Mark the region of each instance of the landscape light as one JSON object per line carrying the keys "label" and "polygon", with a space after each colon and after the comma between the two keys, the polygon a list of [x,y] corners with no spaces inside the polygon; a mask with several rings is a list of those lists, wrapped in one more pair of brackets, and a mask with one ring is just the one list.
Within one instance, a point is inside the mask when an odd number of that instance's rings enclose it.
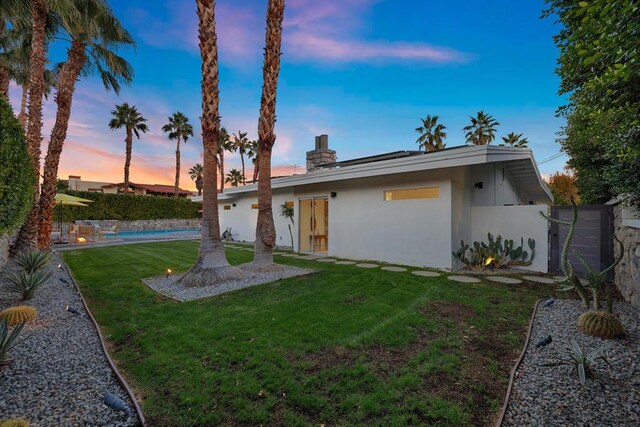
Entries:
{"label": "landscape light", "polygon": [[167,269],[166,274],[166,276],[164,277],[169,278],[169,277],[172,272],[172,270],[171,269]]}
{"label": "landscape light", "polygon": [[77,237],[77,242],[80,243],[86,243],[87,241],[87,239],[83,237],[79,237],[78,239]]}
{"label": "landscape light", "polygon": [[494,259],[490,257],[485,260],[485,264],[484,265],[486,266],[490,264]]}
{"label": "landscape light", "polygon": [[69,283],[66,279],[62,278],[59,279],[59,280],[64,283],[66,284],[70,284]]}
{"label": "landscape light", "polygon": [[111,393],[106,393],[103,403],[110,408],[117,411],[126,412],[127,416],[131,416],[131,411],[128,405],[121,399]]}
{"label": "landscape light", "polygon": [[62,269],[62,264],[58,264],[58,268],[61,269]]}
{"label": "landscape light", "polygon": [[552,341],[552,339],[550,335],[548,335],[548,336],[538,341],[535,345],[536,348],[542,347],[547,345],[551,343]]}
{"label": "landscape light", "polygon": [[543,305],[545,307],[549,307],[555,303],[555,302],[554,298],[550,297]]}
{"label": "landscape light", "polygon": [[65,308],[65,310],[75,315],[77,315],[82,314],[77,309],[69,305],[66,305]]}

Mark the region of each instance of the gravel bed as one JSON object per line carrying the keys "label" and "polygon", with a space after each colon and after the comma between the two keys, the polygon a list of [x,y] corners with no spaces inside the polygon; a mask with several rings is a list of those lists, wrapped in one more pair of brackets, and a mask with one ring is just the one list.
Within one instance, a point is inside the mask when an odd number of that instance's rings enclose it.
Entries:
{"label": "gravel bed", "polygon": [[[640,327],[640,313],[626,302],[615,303],[614,311],[620,318],[628,335],[622,340],[604,340],[584,334],[576,328],[577,319],[584,311],[579,300],[557,300],[550,308],[539,304],[532,328],[530,340],[523,360],[516,374],[511,395],[502,426],[541,425],[546,426],[640,426]],[[542,365],[553,362],[563,355],[568,354],[566,349],[573,337],[585,349],[595,349],[608,341],[613,347],[605,354],[611,368],[601,359],[594,368],[594,374],[582,387],[575,372],[567,365],[547,367]],[[535,343],[548,335],[552,335],[552,342],[545,347],[535,348]]]}
{"label": "gravel bed", "polygon": [[288,278],[301,276],[310,274],[315,272],[316,270],[305,268],[301,268],[283,265],[284,269],[278,271],[259,273],[245,270],[245,277],[226,281],[209,286],[199,287],[186,287],[177,283],[178,279],[183,275],[175,275],[167,277],[163,276],[159,276],[141,279],[143,282],[152,289],[164,295],[179,301],[190,301],[205,298],[240,289]]}
{"label": "gravel bed", "polygon": [[[60,258],[54,257],[48,267],[52,274],[50,280],[36,291],[32,300],[20,301],[17,294],[3,292],[11,274],[20,270],[12,263],[0,275],[0,310],[16,305],[30,305],[38,310],[38,320],[26,325],[20,337],[28,337],[9,353],[10,365],[0,369],[0,421],[11,418],[24,418],[33,426],[73,426],[77,425],[106,426],[129,426],[138,424],[134,407],[125,390],[118,382],[103,352],[95,327],[86,314],[79,295],[66,270],[57,268]],[[120,412],[116,412],[103,404],[104,397],[109,392],[124,400],[132,412],[131,418]],[[67,304],[79,310],[81,315],[74,315],[64,310]]]}

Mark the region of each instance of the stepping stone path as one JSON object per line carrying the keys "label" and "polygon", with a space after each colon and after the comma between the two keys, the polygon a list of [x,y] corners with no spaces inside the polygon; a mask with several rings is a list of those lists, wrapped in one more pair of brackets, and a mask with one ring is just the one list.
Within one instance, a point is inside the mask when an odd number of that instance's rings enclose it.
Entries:
{"label": "stepping stone path", "polygon": [[495,282],[509,284],[518,284],[523,282],[520,279],[508,277],[500,276],[487,276],[486,279]]}
{"label": "stepping stone path", "polygon": [[454,275],[452,276],[448,276],[448,279],[453,281],[465,283],[477,283],[481,282],[481,280],[475,277],[465,276]]}
{"label": "stepping stone path", "polygon": [[322,257],[320,257],[313,255],[308,255],[304,256],[299,256],[299,259],[308,260],[316,260]]}
{"label": "stepping stone path", "polygon": [[523,276],[523,279],[534,282],[545,284],[554,284],[557,282],[551,278],[540,276]]}
{"label": "stepping stone path", "polygon": [[342,261],[338,261],[334,264],[343,265],[352,265],[357,263],[353,261],[344,260]]}
{"label": "stepping stone path", "polygon": [[382,267],[382,270],[394,272],[403,272],[407,271],[407,269],[402,267],[389,266],[387,267]]}
{"label": "stepping stone path", "polygon": [[416,270],[411,272],[411,274],[418,276],[425,277],[436,277],[440,276],[440,274],[435,272],[423,270]]}
{"label": "stepping stone path", "polygon": [[377,264],[365,263],[360,263],[356,264],[356,267],[365,268],[369,269],[372,268],[377,268],[378,266]]}
{"label": "stepping stone path", "polygon": [[332,263],[337,261],[336,259],[330,258],[321,258],[316,260],[317,262],[328,263]]}
{"label": "stepping stone path", "polygon": [[281,252],[273,252],[273,256],[274,255],[282,256],[286,254],[282,252]]}

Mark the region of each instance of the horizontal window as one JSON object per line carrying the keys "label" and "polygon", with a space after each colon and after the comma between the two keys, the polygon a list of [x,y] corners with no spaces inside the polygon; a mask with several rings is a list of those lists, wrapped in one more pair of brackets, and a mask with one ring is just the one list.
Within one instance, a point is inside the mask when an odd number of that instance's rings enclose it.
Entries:
{"label": "horizontal window", "polygon": [[424,188],[409,189],[395,190],[389,190],[384,192],[384,200],[387,201],[401,200],[422,199],[426,199],[439,198],[439,187],[428,187]]}

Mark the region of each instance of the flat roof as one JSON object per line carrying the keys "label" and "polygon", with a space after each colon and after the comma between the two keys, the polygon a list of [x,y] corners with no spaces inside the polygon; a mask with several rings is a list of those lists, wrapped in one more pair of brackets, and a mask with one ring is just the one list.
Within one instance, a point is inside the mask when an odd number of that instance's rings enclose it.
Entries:
{"label": "flat roof", "polygon": [[[349,165],[333,168],[324,168],[303,174],[272,178],[272,188],[276,189],[297,186],[354,179],[457,167],[500,162],[504,162],[507,170],[514,178],[519,188],[528,194],[533,201],[545,203],[553,201],[553,196],[543,181],[538,169],[531,149],[500,146],[482,145],[480,146],[461,146],[420,154],[396,157],[386,160]],[[246,193],[257,191],[257,183],[253,183],[242,186],[225,188],[223,193],[218,195],[219,200],[232,199]],[[194,196],[191,200],[195,202],[202,202],[202,196]],[[400,152],[388,153],[395,154]]]}

